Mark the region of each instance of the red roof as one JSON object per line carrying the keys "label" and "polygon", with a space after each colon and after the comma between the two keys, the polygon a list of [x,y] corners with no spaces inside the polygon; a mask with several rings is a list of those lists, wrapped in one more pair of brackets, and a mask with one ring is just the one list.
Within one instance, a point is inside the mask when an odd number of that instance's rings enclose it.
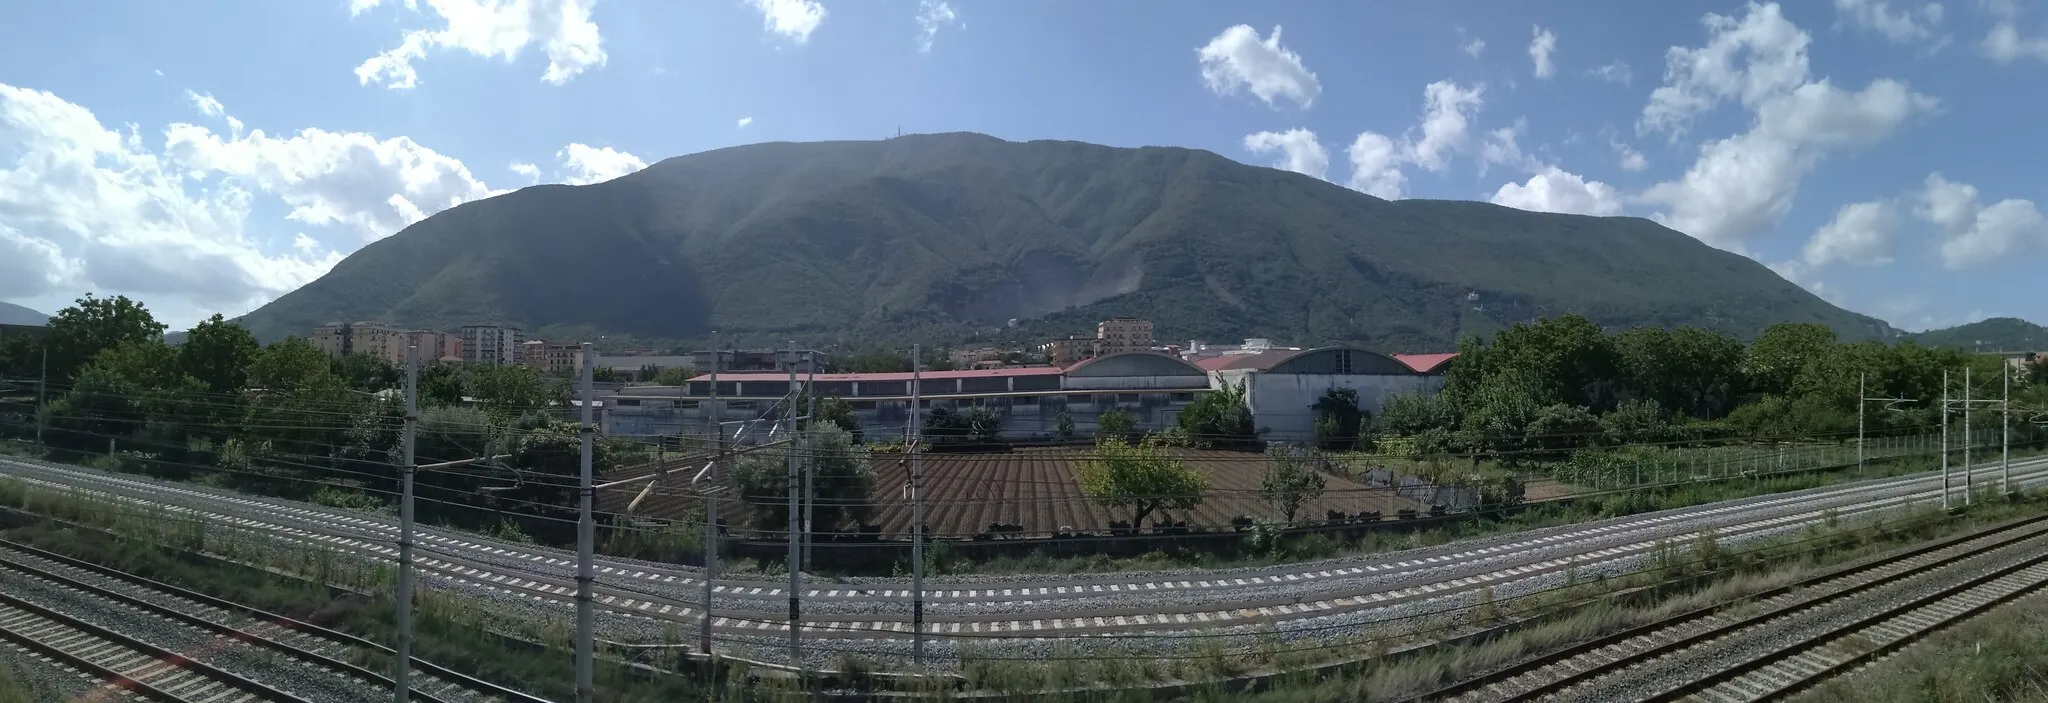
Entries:
{"label": "red roof", "polygon": [[[1061,368],[1049,366],[971,370],[926,371],[919,375],[925,379],[940,380],[962,378],[1056,376],[1064,373]],[[801,373],[796,374],[799,380],[811,379],[820,382],[884,382],[912,380],[914,374],[907,372],[890,372],[886,373],[840,373],[818,374],[814,377]],[[786,381],[789,377],[788,372],[729,372],[717,374],[720,381],[756,382],[769,381]],[[710,374],[705,374],[689,379],[693,381],[710,381]]]}
{"label": "red roof", "polygon": [[1390,356],[1418,373],[1431,373],[1437,370],[1444,364],[1459,354],[1455,353],[1435,353],[1433,354],[1394,354]]}

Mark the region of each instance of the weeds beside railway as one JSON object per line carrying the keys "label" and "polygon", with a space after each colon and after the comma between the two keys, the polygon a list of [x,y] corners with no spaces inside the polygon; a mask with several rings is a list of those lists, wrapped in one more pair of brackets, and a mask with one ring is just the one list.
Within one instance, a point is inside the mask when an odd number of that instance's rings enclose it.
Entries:
{"label": "weeds beside railway", "polygon": [[1793,699],[1797,703],[1859,703],[1876,700],[1953,701],[2048,701],[2048,663],[2044,663],[2043,653],[2048,651],[2048,596],[2035,594],[1933,635],[1919,643],[1854,674],[1818,685]]}

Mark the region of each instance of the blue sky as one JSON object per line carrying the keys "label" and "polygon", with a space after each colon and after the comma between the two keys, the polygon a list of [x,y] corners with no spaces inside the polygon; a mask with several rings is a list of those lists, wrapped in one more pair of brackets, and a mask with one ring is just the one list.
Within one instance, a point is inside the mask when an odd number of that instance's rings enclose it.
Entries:
{"label": "blue sky", "polygon": [[1492,200],[1528,209],[1650,216],[1712,244],[1749,255],[1837,303],[1913,330],[2005,314],[2048,322],[2048,299],[2029,286],[2048,259],[2048,225],[2036,208],[2048,146],[2035,123],[2048,90],[2048,7],[2006,0],[1839,0],[1781,5],[1738,2],[1271,2],[1008,0],[344,0],[186,4],[81,0],[0,7],[0,299],[49,311],[88,291],[135,295],[180,328],[214,311],[237,315],[312,279],[350,252],[447,206],[538,182],[591,183],[676,155],[757,141],[885,138],[901,131],[979,131],[1006,138],[1199,147],[1250,163],[1290,168],[1383,196]]}

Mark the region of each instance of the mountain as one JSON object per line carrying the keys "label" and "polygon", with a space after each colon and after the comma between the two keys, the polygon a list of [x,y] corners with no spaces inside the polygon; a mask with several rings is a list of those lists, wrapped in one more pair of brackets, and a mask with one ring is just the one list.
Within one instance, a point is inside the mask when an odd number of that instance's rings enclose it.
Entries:
{"label": "mountain", "polygon": [[2037,351],[2048,350],[2048,328],[2017,318],[2004,317],[1988,319],[1958,326],[1912,334],[1907,337],[1924,346],[1985,351]]}
{"label": "mountain", "polygon": [[22,306],[0,302],[0,324],[23,325],[47,325],[50,316]]}
{"label": "mountain", "polygon": [[585,186],[541,185],[450,208],[350,255],[326,275],[242,318],[263,339],[306,333],[325,321],[374,319],[444,329],[467,323],[508,322],[536,330],[702,341],[715,329],[738,344],[889,344],[1092,331],[1094,321],[1117,314],[1151,318],[1161,340],[1266,337],[1307,345],[1345,340],[1402,351],[1449,349],[1462,333],[1480,333],[1533,317],[1578,312],[1609,326],[1694,324],[1746,336],[1778,321],[1820,322],[1853,339],[1892,335],[1886,323],[1832,306],[1760,265],[1644,219],[1532,213],[1479,202],[1380,199],[1299,174],[1238,163],[1210,152],[1170,147],[1118,148],[1067,141],[1010,142],[969,132],[858,142],[764,143],[671,158],[614,181]]}

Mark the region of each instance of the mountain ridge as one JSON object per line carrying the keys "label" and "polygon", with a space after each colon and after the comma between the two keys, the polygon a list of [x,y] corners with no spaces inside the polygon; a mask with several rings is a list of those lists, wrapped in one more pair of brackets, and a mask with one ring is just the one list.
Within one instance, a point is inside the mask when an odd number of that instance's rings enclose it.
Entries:
{"label": "mountain ridge", "polygon": [[1381,200],[1322,180],[1177,147],[1109,147],[1069,141],[1010,142],[975,133],[953,133],[868,141],[763,143],[671,157],[633,174],[599,184],[535,186],[450,208],[358,251],[321,278],[241,318],[263,338],[273,339],[333,320],[380,319],[415,327],[491,323],[699,341],[716,329],[737,344],[938,342],[1083,331],[1102,317],[1124,314],[1153,318],[1161,339],[1267,337],[1311,343],[1346,341],[1391,348],[1448,349],[1458,338],[1538,316],[1581,312],[1609,326],[1697,324],[1748,337],[1776,320],[1820,322],[1853,339],[1896,335],[1888,324],[1828,304],[1757,263],[1643,219],[1533,213],[1475,201]]}
{"label": "mountain ridge", "polygon": [[47,324],[50,316],[23,306],[0,302],[0,324],[41,326]]}

